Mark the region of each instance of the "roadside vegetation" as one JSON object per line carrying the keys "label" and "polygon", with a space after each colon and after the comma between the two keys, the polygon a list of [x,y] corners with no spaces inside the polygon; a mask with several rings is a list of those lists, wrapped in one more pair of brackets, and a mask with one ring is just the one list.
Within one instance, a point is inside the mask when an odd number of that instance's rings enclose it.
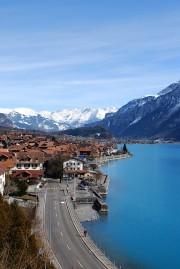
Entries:
{"label": "roadside vegetation", "polygon": [[38,234],[33,231],[35,231],[32,227],[32,220],[23,211],[16,203],[8,204],[0,194],[0,210],[1,214],[0,223],[0,269],[40,269],[44,268],[49,269],[54,269],[53,265],[50,265],[47,255],[46,251],[41,252],[39,251],[43,245],[41,239]]}
{"label": "roadside vegetation", "polygon": [[63,158],[61,154],[60,153],[57,157],[50,160],[46,161],[44,165],[45,171],[45,177],[57,178],[60,179],[60,183],[62,181],[63,177]]}

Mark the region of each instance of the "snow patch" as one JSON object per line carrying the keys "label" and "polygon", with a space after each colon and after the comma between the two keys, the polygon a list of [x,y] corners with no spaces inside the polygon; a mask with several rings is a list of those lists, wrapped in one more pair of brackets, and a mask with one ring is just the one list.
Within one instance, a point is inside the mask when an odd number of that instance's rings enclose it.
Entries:
{"label": "snow patch", "polygon": [[7,114],[8,114],[13,111],[12,109],[4,108],[0,108],[0,113]]}
{"label": "snow patch", "polygon": [[168,117],[174,113],[178,110],[180,109],[180,103],[179,103],[172,109],[171,110],[167,116]]}
{"label": "snow patch", "polygon": [[141,120],[142,117],[138,116],[140,117],[138,117],[131,123],[129,124],[132,125],[136,123],[140,120]]}
{"label": "snow patch", "polygon": [[37,112],[31,109],[27,108],[17,108],[12,111],[14,111],[18,113],[28,117],[32,116],[36,116],[39,114]]}

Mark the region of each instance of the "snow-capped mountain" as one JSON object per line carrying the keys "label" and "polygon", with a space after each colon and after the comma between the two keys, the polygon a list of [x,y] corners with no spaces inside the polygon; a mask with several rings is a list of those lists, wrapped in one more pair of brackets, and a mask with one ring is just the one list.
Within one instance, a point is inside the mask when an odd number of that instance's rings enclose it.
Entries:
{"label": "snow-capped mountain", "polygon": [[91,108],[77,109],[76,108],[72,109],[61,109],[56,112],[51,112],[47,111],[37,112],[31,109],[27,108],[6,109],[0,108],[0,112],[4,119],[9,120],[12,124],[15,127],[23,129],[47,131],[54,131],[65,130],[71,128],[81,127],[92,122],[101,120],[105,117],[106,113],[116,112],[118,110],[115,108],[95,109]]}
{"label": "snow-capped mountain", "polygon": [[15,127],[23,129],[49,131],[58,131],[82,127],[87,125],[100,125],[107,129],[116,137],[124,139],[170,139],[176,141],[180,141],[180,81],[172,84],[154,96],[146,96],[129,102],[118,110],[116,108],[94,109],[90,108],[78,109],[77,108],[71,109],[61,109],[55,112],[51,112],[47,111],[37,112],[31,109],[24,108],[10,109],[0,109],[0,125],[2,126]]}
{"label": "snow-capped mountain", "polygon": [[[115,113],[107,115],[102,121],[98,122],[98,124],[106,128],[116,136],[125,139],[145,139],[149,138],[156,139],[170,139],[180,141],[180,81],[172,84],[160,92],[155,96],[148,96],[138,99],[133,100],[123,106]],[[97,123],[93,123],[94,126]]]}

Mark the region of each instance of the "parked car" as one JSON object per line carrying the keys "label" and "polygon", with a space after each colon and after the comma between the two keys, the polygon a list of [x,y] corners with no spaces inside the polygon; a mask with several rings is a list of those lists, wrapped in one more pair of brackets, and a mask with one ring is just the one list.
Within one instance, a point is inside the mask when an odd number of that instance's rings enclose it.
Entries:
{"label": "parked car", "polygon": [[83,190],[87,190],[88,188],[89,187],[82,185],[84,184],[79,184],[77,187],[77,189]]}
{"label": "parked car", "polygon": [[95,186],[97,184],[94,182],[90,182],[86,180],[82,180],[81,183],[82,184],[85,186]]}
{"label": "parked car", "polygon": [[84,180],[82,180],[81,183],[81,185],[88,186],[90,186],[90,183],[88,181]]}

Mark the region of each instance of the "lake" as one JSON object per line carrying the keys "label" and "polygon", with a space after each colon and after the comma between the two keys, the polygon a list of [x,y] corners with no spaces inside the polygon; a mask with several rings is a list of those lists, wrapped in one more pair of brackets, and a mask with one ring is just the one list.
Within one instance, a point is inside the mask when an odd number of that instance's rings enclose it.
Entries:
{"label": "lake", "polygon": [[109,192],[105,199],[109,208],[108,216],[101,216],[97,221],[82,223],[87,228],[90,235],[101,249],[114,261],[119,268],[130,269],[180,269],[180,144],[162,144],[142,145],[138,144],[136,145],[127,145],[128,150],[133,153],[133,157],[123,160],[112,161],[101,167],[101,170],[109,175],[110,179]]}

